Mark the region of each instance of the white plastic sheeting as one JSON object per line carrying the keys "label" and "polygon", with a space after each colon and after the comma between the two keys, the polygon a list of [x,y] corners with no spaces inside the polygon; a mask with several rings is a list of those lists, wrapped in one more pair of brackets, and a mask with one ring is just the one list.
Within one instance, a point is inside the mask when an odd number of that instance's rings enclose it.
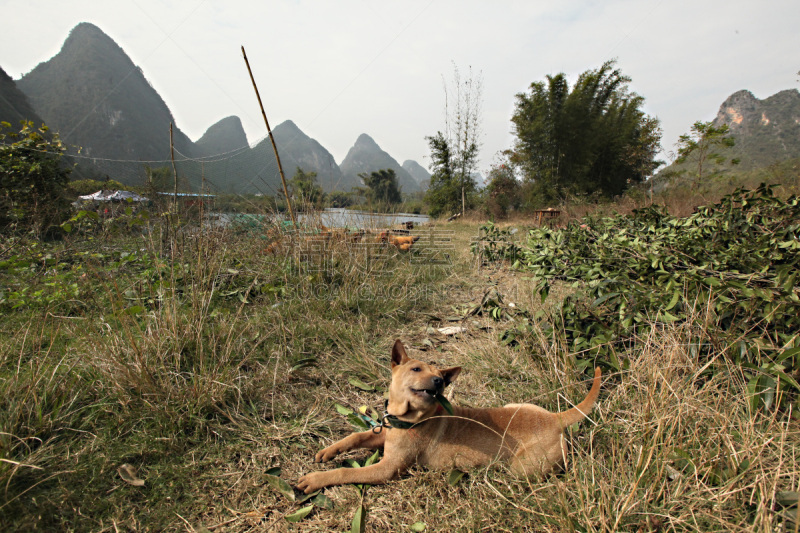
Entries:
{"label": "white plastic sheeting", "polygon": [[139,202],[148,201],[148,198],[144,197],[133,192],[120,190],[113,191],[109,190],[101,190],[89,195],[78,196],[78,200],[99,201],[128,201]]}

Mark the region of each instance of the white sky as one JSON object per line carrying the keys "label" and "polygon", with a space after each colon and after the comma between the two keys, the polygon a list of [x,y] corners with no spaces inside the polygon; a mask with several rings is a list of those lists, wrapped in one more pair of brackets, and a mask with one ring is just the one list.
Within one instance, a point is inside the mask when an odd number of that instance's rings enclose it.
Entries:
{"label": "white sky", "polygon": [[340,163],[360,133],[367,133],[399,162],[411,158],[428,167],[428,147],[424,137],[444,128],[444,78],[451,81],[454,62],[464,74],[469,67],[483,75],[483,132],[480,170],[485,174],[496,153],[512,146],[511,123],[516,94],[548,75],[564,71],[570,79],[615,57],[622,72],[632,78],[631,88],[646,98],[645,111],[663,121],[662,147],[668,152],[695,120],[711,120],[726,97],[739,89],[749,89],[761,100],[781,90],[800,87],[800,0],[669,0],[545,1],[409,0],[398,1],[334,0],[122,0],[0,0],[0,17],[4,22],[0,38],[0,64],[15,80],[58,52],[71,29],[81,21],[93,22],[122,47],[168,104],[179,128],[196,141],[210,125],[231,114],[240,116],[251,144],[266,133],[240,51],[245,46],[272,128],[289,118],[329,150]]}

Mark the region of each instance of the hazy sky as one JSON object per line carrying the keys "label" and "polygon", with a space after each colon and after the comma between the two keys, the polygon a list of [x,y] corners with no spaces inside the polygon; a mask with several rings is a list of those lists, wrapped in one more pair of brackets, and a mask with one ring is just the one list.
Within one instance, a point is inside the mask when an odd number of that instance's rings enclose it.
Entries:
{"label": "hazy sky", "polygon": [[444,80],[452,80],[453,65],[483,76],[483,132],[480,170],[485,173],[497,152],[512,146],[511,119],[516,95],[549,74],[566,73],[570,80],[614,57],[624,73],[632,78],[631,88],[646,98],[645,111],[663,121],[662,147],[668,152],[695,120],[712,120],[724,99],[736,90],[749,89],[761,100],[781,90],[800,87],[800,0],[687,0],[525,1],[419,0],[390,1],[338,0],[226,0],[122,0],[0,0],[0,16],[4,22],[0,38],[0,65],[15,79],[57,53],[71,29],[81,21],[93,22],[122,47],[168,104],[179,127],[195,141],[214,123],[230,114],[240,116],[251,144],[266,133],[240,51],[244,44],[272,127],[289,118],[329,150],[340,163],[360,133],[367,133],[397,160],[414,159],[428,167],[428,147],[424,137],[444,129]]}

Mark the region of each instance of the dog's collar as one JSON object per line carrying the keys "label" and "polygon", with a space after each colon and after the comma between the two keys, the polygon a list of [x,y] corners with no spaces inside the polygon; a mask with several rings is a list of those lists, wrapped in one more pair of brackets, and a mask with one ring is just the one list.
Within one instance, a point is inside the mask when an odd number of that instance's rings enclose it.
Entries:
{"label": "dog's collar", "polygon": [[383,418],[383,422],[382,426],[391,428],[396,429],[409,429],[415,426],[418,423],[414,423],[401,420],[395,416],[386,413]]}
{"label": "dog's collar", "polygon": [[373,429],[379,432],[385,427],[399,429],[409,429],[418,424],[401,420],[396,416],[388,413],[388,398],[384,405],[384,414],[380,426]]}

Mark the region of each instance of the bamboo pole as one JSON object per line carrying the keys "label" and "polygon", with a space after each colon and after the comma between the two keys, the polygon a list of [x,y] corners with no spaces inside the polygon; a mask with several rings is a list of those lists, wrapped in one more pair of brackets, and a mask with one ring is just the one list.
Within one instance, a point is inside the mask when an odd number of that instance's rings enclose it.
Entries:
{"label": "bamboo pole", "polygon": [[199,221],[201,231],[202,231],[204,222],[204,216],[205,208],[204,210],[205,195],[205,191],[206,187],[205,182],[204,166],[205,162],[201,162],[201,186],[199,200]]}
{"label": "bamboo pole", "polygon": [[174,177],[174,184],[173,207],[174,210],[177,214],[178,199],[178,177],[175,162],[174,154],[173,133],[173,124],[171,121],[170,126],[170,151],[171,161]]}
{"label": "bamboo pole", "polygon": [[295,229],[297,229],[297,225],[288,192],[286,181],[278,151],[273,134],[269,125],[262,101],[251,69],[246,54],[244,46],[241,46],[243,57],[247,67],[257,98],[261,111],[270,139],[274,151],[281,180],[287,204],[287,208],[289,212],[290,218]]}

